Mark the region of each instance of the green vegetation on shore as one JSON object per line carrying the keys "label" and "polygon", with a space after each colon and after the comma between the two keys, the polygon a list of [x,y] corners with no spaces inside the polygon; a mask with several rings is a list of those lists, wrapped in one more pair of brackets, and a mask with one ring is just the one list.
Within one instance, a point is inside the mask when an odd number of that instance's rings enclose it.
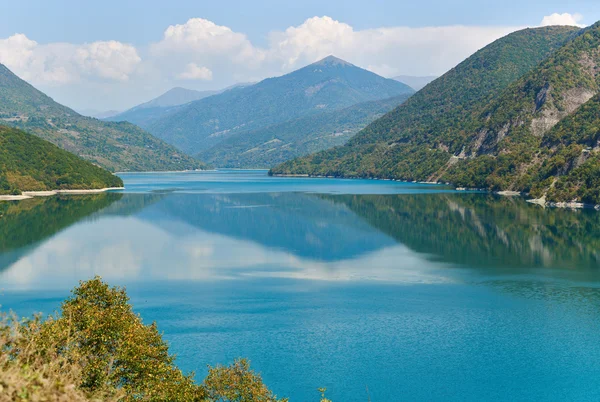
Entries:
{"label": "green vegetation on shore", "polygon": [[484,48],[410,98],[406,103],[371,124],[344,146],[287,162],[271,170],[271,174],[303,174],[329,176],[390,178],[405,180],[450,182],[459,187],[481,188],[526,192],[549,201],[578,201],[594,204],[600,204],[598,123],[600,76],[600,57],[597,51],[600,41],[600,23],[583,30],[573,27],[549,27],[523,30],[509,35]]}
{"label": "green vegetation on shore", "polygon": [[263,383],[260,375],[251,370],[246,360],[236,360],[232,365],[210,367],[207,377],[199,385],[194,381],[193,374],[184,374],[175,365],[175,358],[170,352],[155,323],[146,326],[129,303],[129,299],[124,289],[108,286],[98,277],[81,284],[73,290],[71,297],[63,302],[59,313],[46,319],[39,317],[23,320],[4,314],[0,320],[0,395],[12,401],[154,401],[187,402],[196,401],[215,402],[220,401],[243,402],[284,402],[288,399],[279,399]]}
{"label": "green vegetation on shore", "polygon": [[0,194],[19,194],[24,191],[67,190],[98,189],[123,186],[122,180],[118,177],[107,171],[68,152],[63,150],[52,144],[37,137],[13,128],[0,126]]}

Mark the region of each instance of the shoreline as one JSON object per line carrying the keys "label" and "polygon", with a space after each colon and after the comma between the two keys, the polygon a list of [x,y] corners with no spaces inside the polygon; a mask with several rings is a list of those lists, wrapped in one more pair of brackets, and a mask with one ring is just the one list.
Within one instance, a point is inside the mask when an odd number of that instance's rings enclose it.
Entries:
{"label": "shoreline", "polygon": [[546,201],[544,197],[537,199],[527,199],[527,194],[522,192],[509,190],[499,191],[493,191],[485,189],[477,189],[460,187],[456,187],[449,183],[433,182],[420,182],[395,179],[385,179],[373,177],[371,178],[351,177],[329,176],[315,176],[308,174],[270,174],[271,177],[283,177],[326,178],[348,179],[365,180],[369,180],[392,181],[404,183],[415,183],[437,185],[443,185],[452,186],[457,192],[462,191],[485,192],[490,194],[494,194],[506,197],[523,197],[527,203],[543,207],[569,209],[593,209],[600,212],[600,205],[587,204],[575,201],[567,202],[552,202]]}
{"label": "shoreline", "polygon": [[72,195],[95,194],[118,190],[125,190],[125,187],[108,187],[110,188],[94,189],[86,189],[64,190],[33,191],[23,191],[21,195],[0,195],[0,201],[17,201],[34,198],[35,197],[48,197],[58,195]]}

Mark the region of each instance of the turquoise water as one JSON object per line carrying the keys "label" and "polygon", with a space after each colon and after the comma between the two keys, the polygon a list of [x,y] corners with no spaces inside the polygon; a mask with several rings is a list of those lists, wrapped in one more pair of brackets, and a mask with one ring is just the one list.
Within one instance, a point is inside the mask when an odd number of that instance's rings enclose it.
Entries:
{"label": "turquoise water", "polygon": [[441,186],[362,180],[268,178],[264,171],[224,172],[156,174],[123,174],[126,192],[91,196],[59,197],[0,204],[0,304],[23,315],[53,311],[79,281],[99,274],[112,284],[126,285],[135,307],[146,321],[157,321],[184,371],[194,370],[200,379],[206,372],[206,364],[227,363],[240,356],[248,357],[272,389],[294,401],[318,401],[317,387],[328,387],[328,396],[335,401],[457,400],[598,400],[600,367],[600,213],[593,211],[544,210],[519,199],[453,192]]}

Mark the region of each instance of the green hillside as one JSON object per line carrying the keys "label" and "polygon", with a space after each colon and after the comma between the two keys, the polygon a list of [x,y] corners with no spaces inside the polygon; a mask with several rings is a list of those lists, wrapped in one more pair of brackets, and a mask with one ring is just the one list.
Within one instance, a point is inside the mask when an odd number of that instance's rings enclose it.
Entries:
{"label": "green hillside", "polygon": [[514,190],[530,192],[537,197],[546,196],[549,201],[569,201],[576,200],[596,204],[600,203],[600,180],[588,176],[598,173],[597,134],[599,108],[597,94],[600,88],[600,56],[597,51],[600,46],[600,23],[585,30],[525,76],[506,90],[499,98],[484,109],[475,121],[478,128],[467,135],[463,141],[465,158],[451,159],[449,169],[441,176],[443,180],[451,180],[459,185],[483,187],[499,190]]}
{"label": "green hillside", "polygon": [[404,94],[389,99],[366,102],[351,106],[345,109],[325,112],[296,119],[246,133],[241,133],[230,137],[198,155],[199,159],[220,167],[235,168],[269,168],[296,157],[306,155],[346,143],[351,138],[359,131],[370,123],[404,102],[411,94]]}
{"label": "green hillside", "polygon": [[[595,26],[583,31],[573,27],[552,27],[523,30],[507,36],[486,47],[414,96],[402,106],[370,125],[345,146],[326,152],[295,160],[273,169],[273,174],[304,173],[317,175],[359,176],[428,181],[447,181],[459,186],[531,192],[535,196],[547,195],[554,200],[568,200],[562,192],[553,190],[555,178],[573,169],[553,169],[550,165],[566,155],[564,150],[573,144],[572,140],[558,144],[545,138],[561,128],[556,124],[574,112],[597,92],[598,28]],[[578,161],[590,153],[580,149]],[[566,165],[577,167],[572,158]],[[567,178],[556,179],[559,184]]]}
{"label": "green hillside", "polygon": [[399,82],[384,78],[334,57],[330,57],[283,76],[264,80],[257,84],[232,90],[193,102],[161,117],[148,126],[148,130],[154,135],[190,154],[200,153],[241,132],[249,132],[304,116],[313,115],[332,110],[339,110],[358,103],[384,99],[414,92],[411,88]]}
{"label": "green hillside", "polygon": [[0,123],[16,127],[40,137],[105,168],[114,171],[182,170],[202,167],[200,163],[134,125],[126,122],[117,123],[103,122],[93,118],[85,117],[68,108],[57,103],[47,96],[19,78],[4,66],[0,64]]}
{"label": "green hillside", "polygon": [[0,194],[18,194],[22,191],[38,191],[60,189],[99,189],[111,187],[122,187],[123,183],[120,178],[101,168],[94,165],[39,138],[13,128],[0,126]]}

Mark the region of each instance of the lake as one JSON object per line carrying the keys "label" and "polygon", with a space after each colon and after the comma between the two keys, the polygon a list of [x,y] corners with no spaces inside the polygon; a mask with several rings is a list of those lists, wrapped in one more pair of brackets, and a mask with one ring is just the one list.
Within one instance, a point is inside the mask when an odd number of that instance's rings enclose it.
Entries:
{"label": "lake", "polygon": [[100,275],[111,284],[126,286],[135,308],[147,322],[156,321],[172,348],[181,369],[205,376],[207,364],[228,363],[237,357],[248,357],[273,391],[294,401],[318,401],[317,387],[326,387],[332,401],[469,400],[600,400],[600,211],[543,209],[518,198],[505,198],[487,194],[455,192],[441,186],[381,181],[268,177],[263,170],[182,173],[124,174],[125,192],[83,196],[66,196],[0,203],[0,305],[21,315],[53,312],[79,281]]}

